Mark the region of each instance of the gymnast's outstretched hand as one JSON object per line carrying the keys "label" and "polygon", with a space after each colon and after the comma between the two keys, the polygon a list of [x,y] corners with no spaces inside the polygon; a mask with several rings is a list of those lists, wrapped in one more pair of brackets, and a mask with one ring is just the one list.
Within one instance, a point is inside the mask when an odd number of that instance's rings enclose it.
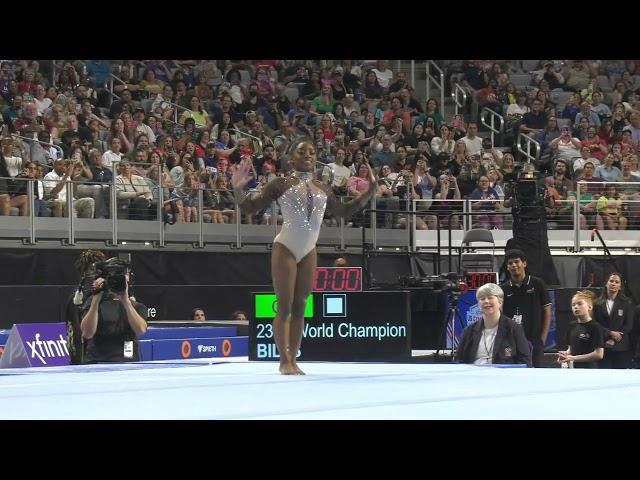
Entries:
{"label": "gymnast's outstretched hand", "polygon": [[231,182],[234,191],[240,191],[244,190],[253,176],[252,161],[251,157],[246,157],[241,160],[232,176]]}
{"label": "gymnast's outstretched hand", "polygon": [[367,165],[369,170],[369,174],[368,181],[369,185],[368,192],[368,196],[370,197],[374,196],[377,191],[378,188],[378,184],[377,179],[373,170],[371,166]]}

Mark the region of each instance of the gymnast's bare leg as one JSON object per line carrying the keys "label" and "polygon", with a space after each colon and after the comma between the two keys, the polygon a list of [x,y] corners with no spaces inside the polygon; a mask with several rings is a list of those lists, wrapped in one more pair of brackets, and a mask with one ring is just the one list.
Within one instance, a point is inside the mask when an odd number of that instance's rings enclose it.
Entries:
{"label": "gymnast's bare leg", "polygon": [[302,375],[306,374],[297,366],[295,353],[299,351],[303,335],[304,325],[304,315],[307,299],[313,288],[314,277],[317,264],[317,256],[315,247],[311,252],[304,257],[298,264],[294,298],[292,306],[290,337],[291,350],[294,353],[291,358],[291,362],[295,370],[295,374]]}
{"label": "gymnast's bare leg", "polygon": [[278,304],[276,316],[273,321],[274,339],[280,355],[280,373],[289,375],[296,373],[289,359],[289,349],[290,351],[289,339],[291,308],[293,301],[297,268],[295,259],[289,250],[282,244],[275,242],[273,246],[271,262],[273,284]]}
{"label": "gymnast's bare leg", "polygon": [[278,301],[278,311],[274,320],[273,326],[275,342],[280,353],[280,373],[288,375],[295,374],[301,375],[305,373],[296,365],[296,355],[300,347],[304,326],[304,312],[306,305],[306,300],[312,289],[315,269],[317,258],[315,249],[308,254],[297,264],[292,253],[282,244],[275,242],[273,246],[272,257],[272,274],[274,290]]}

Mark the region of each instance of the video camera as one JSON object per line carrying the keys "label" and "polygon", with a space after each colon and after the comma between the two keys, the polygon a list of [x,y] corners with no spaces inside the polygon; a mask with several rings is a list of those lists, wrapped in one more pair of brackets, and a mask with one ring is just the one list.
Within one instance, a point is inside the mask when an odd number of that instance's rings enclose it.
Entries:
{"label": "video camera", "polygon": [[398,276],[400,285],[404,288],[411,287],[415,288],[417,287],[436,292],[444,292],[457,296],[468,291],[468,286],[463,278],[457,272],[450,272],[439,275],[432,275],[416,277],[412,276]]}
{"label": "video camera", "polygon": [[104,262],[96,263],[96,277],[101,277],[105,279],[105,289],[109,291],[118,293],[123,292],[126,288],[126,280],[125,275],[128,271],[131,265],[126,261],[115,258],[112,258]]}
{"label": "video camera", "polygon": [[505,198],[513,198],[512,211],[514,214],[514,219],[529,220],[535,219],[540,220],[545,214],[545,201],[546,195],[544,186],[539,183],[538,178],[538,174],[531,163],[527,163],[519,174],[517,180],[509,185],[505,189]]}

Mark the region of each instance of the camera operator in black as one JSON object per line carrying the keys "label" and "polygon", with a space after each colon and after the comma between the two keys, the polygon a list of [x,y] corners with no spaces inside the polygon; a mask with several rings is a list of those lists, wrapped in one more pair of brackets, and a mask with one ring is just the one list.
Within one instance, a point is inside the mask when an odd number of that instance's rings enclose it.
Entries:
{"label": "camera operator in black", "polygon": [[511,279],[500,285],[504,292],[503,314],[523,326],[527,339],[533,346],[532,357],[534,367],[542,367],[544,348],[551,321],[551,303],[546,284],[542,279],[526,273],[527,258],[523,251],[513,249],[506,252],[504,259]]}
{"label": "camera operator in black", "polygon": [[547,230],[546,207],[555,207],[554,198],[549,194],[545,184],[535,170],[532,164],[528,163],[520,173],[516,181],[509,185],[505,185],[505,192],[504,207],[512,209],[513,229],[513,238],[507,241],[505,250],[518,249],[528,254],[528,271],[532,274],[541,278],[549,285],[559,285],[559,280],[552,260],[548,242]]}
{"label": "camera operator in black", "polygon": [[98,275],[93,285],[97,292],[92,298],[87,300],[83,307],[84,315],[81,322],[82,335],[87,341],[84,363],[140,361],[139,348],[137,337],[145,333],[147,329],[147,307],[129,297],[129,282],[130,276],[128,266],[124,263],[113,258],[96,266]]}
{"label": "camera operator in black", "polygon": [[554,207],[553,199],[549,197],[545,184],[539,181],[537,177],[537,173],[531,164],[527,164],[515,182],[505,184],[505,193],[504,206],[508,208],[512,207],[514,230],[523,226],[523,224],[541,224],[541,226],[546,232],[546,206]]}
{"label": "camera operator in black", "polygon": [[67,328],[67,344],[70,356],[70,364],[79,364],[83,363],[84,355],[84,344],[80,325],[80,321],[82,317],[82,308],[85,301],[90,298],[94,290],[93,283],[96,277],[95,272],[95,264],[101,262],[105,262],[105,256],[101,251],[91,250],[86,250],[81,252],[80,256],[74,264],[80,275],[80,282],[77,288],[67,302],[65,316]]}

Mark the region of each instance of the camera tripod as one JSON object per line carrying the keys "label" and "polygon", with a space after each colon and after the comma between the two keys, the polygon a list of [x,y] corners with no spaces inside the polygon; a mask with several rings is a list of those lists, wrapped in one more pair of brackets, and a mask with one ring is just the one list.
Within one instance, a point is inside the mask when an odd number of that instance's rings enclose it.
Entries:
{"label": "camera tripod", "polygon": [[464,325],[458,306],[460,299],[461,292],[451,291],[449,294],[450,303],[445,316],[445,320],[442,325],[438,338],[438,348],[435,353],[436,358],[440,358],[440,351],[447,347],[447,340],[451,339],[451,360],[453,360],[456,344],[455,328],[456,320],[457,319],[460,325]]}

